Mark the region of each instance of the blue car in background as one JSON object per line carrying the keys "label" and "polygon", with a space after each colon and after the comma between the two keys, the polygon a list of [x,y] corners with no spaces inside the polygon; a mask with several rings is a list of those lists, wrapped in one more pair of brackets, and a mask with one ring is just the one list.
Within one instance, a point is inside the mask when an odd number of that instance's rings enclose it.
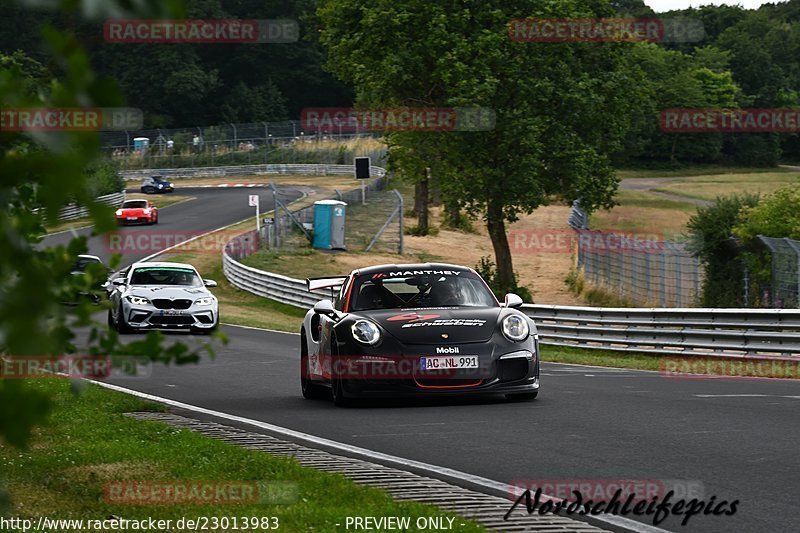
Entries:
{"label": "blue car in background", "polygon": [[140,189],[142,193],[150,194],[171,192],[175,191],[171,182],[159,176],[152,176],[154,177],[145,178],[143,181]]}

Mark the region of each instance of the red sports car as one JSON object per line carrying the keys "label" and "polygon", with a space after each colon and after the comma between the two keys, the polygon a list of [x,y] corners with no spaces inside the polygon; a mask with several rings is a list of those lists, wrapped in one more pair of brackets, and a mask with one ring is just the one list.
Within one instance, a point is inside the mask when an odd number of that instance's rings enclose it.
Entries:
{"label": "red sports car", "polygon": [[133,223],[154,224],[158,224],[158,211],[156,206],[151,202],[147,200],[126,200],[116,212],[116,218],[119,225],[131,224]]}

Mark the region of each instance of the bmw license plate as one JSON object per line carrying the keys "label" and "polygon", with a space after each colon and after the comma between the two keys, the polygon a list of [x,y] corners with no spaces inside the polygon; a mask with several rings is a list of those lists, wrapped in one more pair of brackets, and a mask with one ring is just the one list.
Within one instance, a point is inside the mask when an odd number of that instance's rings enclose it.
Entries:
{"label": "bmw license plate", "polygon": [[475,369],[479,368],[478,356],[442,356],[440,357],[423,357],[420,359],[421,371],[443,370],[456,369]]}
{"label": "bmw license plate", "polygon": [[179,310],[163,310],[160,312],[161,316],[181,316],[186,314],[185,311]]}

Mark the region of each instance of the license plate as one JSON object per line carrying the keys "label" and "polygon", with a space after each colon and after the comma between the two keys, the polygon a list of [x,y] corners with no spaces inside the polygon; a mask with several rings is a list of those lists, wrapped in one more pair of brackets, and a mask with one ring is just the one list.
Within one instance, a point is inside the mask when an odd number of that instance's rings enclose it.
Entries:
{"label": "license plate", "polygon": [[138,219],[138,217],[127,217],[127,220],[131,220],[134,221]]}
{"label": "license plate", "polygon": [[420,360],[421,370],[425,371],[457,369],[475,369],[479,368],[478,356],[443,356],[441,357],[422,357]]}
{"label": "license plate", "polygon": [[160,312],[161,316],[181,316],[186,314],[186,312],[181,310],[163,310]]}

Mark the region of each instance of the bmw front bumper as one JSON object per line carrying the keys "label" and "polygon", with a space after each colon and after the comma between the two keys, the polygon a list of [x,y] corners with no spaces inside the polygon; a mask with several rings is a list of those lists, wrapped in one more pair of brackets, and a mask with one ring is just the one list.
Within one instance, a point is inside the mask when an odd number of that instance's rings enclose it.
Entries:
{"label": "bmw front bumper", "polygon": [[138,329],[213,329],[219,321],[218,310],[218,305],[197,305],[193,303],[186,309],[163,309],[151,304],[134,304],[126,299],[123,302],[123,312],[127,323],[130,327]]}

